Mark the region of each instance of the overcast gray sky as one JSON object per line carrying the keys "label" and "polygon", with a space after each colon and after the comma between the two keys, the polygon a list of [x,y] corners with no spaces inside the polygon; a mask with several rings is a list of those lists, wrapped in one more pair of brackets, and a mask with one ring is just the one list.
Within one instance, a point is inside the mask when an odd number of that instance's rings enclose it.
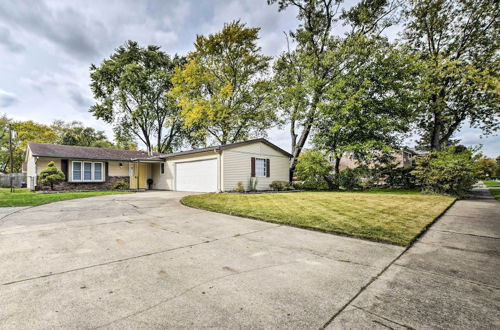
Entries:
{"label": "overcast gray sky", "polygon": [[[93,102],[89,87],[89,67],[91,63],[97,64],[113,53],[114,49],[128,40],[138,41],[141,45],[156,44],[170,54],[185,54],[193,49],[193,43],[197,34],[208,34],[220,30],[225,22],[238,19],[250,26],[261,27],[259,44],[266,55],[276,56],[285,49],[284,31],[295,29],[297,22],[294,11],[277,12],[277,6],[268,6],[266,0],[179,0],[149,1],[127,0],[45,1],[1,0],[0,5],[0,112],[18,120],[31,120],[48,124],[56,119],[81,121],[88,125],[107,132],[108,136],[112,138],[111,127],[103,122],[93,118],[88,109]],[[500,149],[500,137],[496,136],[480,139],[480,131],[464,127],[459,135],[465,145],[483,144],[483,150],[488,156],[496,157]],[[290,142],[287,130],[272,129],[269,133],[269,139],[288,151]]]}

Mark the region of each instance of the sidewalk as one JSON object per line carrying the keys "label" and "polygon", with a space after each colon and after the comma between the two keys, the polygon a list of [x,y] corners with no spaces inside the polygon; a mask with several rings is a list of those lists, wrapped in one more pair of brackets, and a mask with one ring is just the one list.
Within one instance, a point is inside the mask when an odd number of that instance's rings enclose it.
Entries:
{"label": "sidewalk", "polygon": [[409,328],[484,329],[500,329],[500,202],[494,200],[486,188],[475,188],[469,198],[458,201],[429,229],[427,233],[399,258],[338,315],[332,321],[327,328],[332,329],[360,328],[401,329]]}

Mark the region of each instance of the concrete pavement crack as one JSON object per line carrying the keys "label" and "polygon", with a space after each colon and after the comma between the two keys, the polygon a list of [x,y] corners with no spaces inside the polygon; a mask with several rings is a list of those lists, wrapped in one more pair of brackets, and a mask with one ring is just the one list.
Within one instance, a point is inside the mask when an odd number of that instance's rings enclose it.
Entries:
{"label": "concrete pavement crack", "polygon": [[412,268],[406,265],[396,263],[393,265],[404,268],[410,271],[412,271],[416,273],[423,273],[452,279],[458,281],[465,282],[476,285],[488,287],[496,290],[500,290],[500,287],[499,287],[485,283],[466,279],[445,274],[441,273],[432,272],[427,270],[419,269]]}
{"label": "concrete pavement crack", "polygon": [[[412,327],[401,323],[388,318],[375,313],[365,309],[356,305],[352,304],[351,306],[352,306],[364,312],[375,316],[384,320],[395,324],[411,330],[415,330],[416,329]],[[383,324],[381,324],[387,327],[388,327],[387,325]]]}
{"label": "concrete pavement crack", "polygon": [[24,279],[15,281],[8,282],[0,284],[0,286],[5,286],[14,284],[48,277],[52,276],[59,275],[97,267],[113,264],[135,259],[164,253],[182,249],[188,248],[199,245],[204,244],[210,243],[217,240],[208,240],[210,241],[205,241],[197,243],[182,246],[168,249],[144,254],[125,258],[119,259],[97,264],[72,269],[59,272],[46,274],[34,277]]}
{"label": "concrete pavement crack", "polygon": [[1,282],[0,286],[5,286],[47,277],[69,273],[92,268],[123,262],[130,260],[141,258],[173,251],[205,244],[236,237],[241,237],[250,234],[258,232],[276,228],[281,226],[273,226],[273,227],[257,230],[238,235],[238,236],[233,235],[227,236],[220,238],[209,239],[202,237],[195,236],[198,238],[203,239],[203,241],[198,243],[190,244],[178,247],[144,254],[110,261],[92,265],[77,268],[54,273],[51,273],[42,275],[19,280],[2,283]]}
{"label": "concrete pavement crack", "polygon": [[324,329],[335,320],[335,318],[347,308],[358,296],[376,280],[391,266],[406,252],[407,252],[412,245],[410,245],[407,247],[389,263],[379,272],[369,280],[366,284],[361,287],[357,293],[353,296],[319,329]]}
{"label": "concrete pavement crack", "polygon": [[455,231],[439,229],[432,229],[435,231],[451,233],[456,234],[471,236],[476,237],[492,239],[500,239],[500,237],[489,236],[473,234],[469,233],[464,233]]}
{"label": "concrete pavement crack", "polygon": [[216,277],[207,280],[199,283],[188,288],[180,293],[176,295],[160,301],[148,307],[129,314],[119,318],[111,321],[105,324],[100,325],[92,329],[97,329],[105,327],[117,322],[121,321],[134,316],[141,314],[150,310],[156,307],[169,302],[182,296],[203,285],[226,278],[243,274],[251,273],[251,272],[263,270],[291,264],[295,263],[297,262],[288,262],[274,265],[255,268]]}

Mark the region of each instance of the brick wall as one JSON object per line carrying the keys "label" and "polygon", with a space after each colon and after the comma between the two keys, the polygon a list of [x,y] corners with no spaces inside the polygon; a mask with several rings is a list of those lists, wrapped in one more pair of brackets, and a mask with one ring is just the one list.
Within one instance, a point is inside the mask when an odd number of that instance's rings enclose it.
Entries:
{"label": "brick wall", "polygon": [[[54,190],[57,191],[83,190],[111,190],[114,184],[118,181],[125,181],[129,185],[129,176],[108,176],[106,182],[85,182],[81,183],[75,182],[62,182],[58,184],[54,185]],[[43,185],[38,184],[36,188],[39,190],[50,190],[50,185]]]}

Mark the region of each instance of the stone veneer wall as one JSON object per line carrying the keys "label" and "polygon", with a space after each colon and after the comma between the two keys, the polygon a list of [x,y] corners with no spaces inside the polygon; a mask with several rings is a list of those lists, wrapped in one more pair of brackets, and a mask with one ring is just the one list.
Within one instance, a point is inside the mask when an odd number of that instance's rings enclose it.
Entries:
{"label": "stone veneer wall", "polygon": [[[54,191],[82,190],[111,190],[114,184],[118,181],[124,181],[129,185],[129,176],[108,176],[106,182],[81,182],[83,183],[75,182],[62,182],[58,184],[54,185]],[[37,190],[50,190],[50,185],[41,185],[39,184],[36,186]]]}

